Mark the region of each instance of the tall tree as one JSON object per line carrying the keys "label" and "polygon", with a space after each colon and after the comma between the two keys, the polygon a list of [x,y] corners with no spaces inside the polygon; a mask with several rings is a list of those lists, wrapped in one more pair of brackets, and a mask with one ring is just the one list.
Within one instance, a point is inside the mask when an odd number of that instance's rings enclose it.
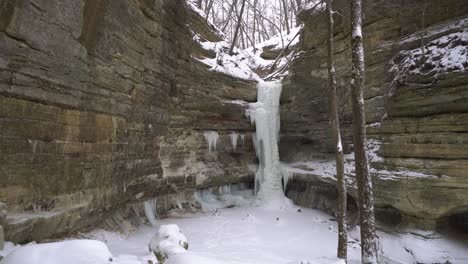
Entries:
{"label": "tall tree", "polygon": [[239,30],[241,26],[243,14],[245,6],[246,0],[243,0],[242,3],[240,12],[238,16],[237,15],[238,19],[234,34],[231,46],[229,50],[229,54],[232,55],[233,55],[233,51],[237,41]]}
{"label": "tall tree", "polygon": [[328,25],[328,64],[329,84],[330,110],[330,116],[332,135],[335,146],[336,169],[338,196],[338,245],[337,256],[342,259],[347,259],[347,242],[346,211],[347,202],[345,181],[344,174],[344,164],[343,149],[341,139],[337,100],[337,95],[336,88],[337,84],[336,79],[336,74],[334,60],[334,42],[333,38],[334,34],[334,23],[332,5],[332,0],[327,0],[326,5],[327,5]]}
{"label": "tall tree", "polygon": [[358,192],[360,215],[361,241],[361,247],[362,263],[369,264],[378,264],[377,247],[377,240],[375,228],[374,209],[372,182],[369,170],[369,163],[365,147],[366,143],[366,125],[364,99],[363,93],[364,89],[365,70],[363,41],[362,28],[362,4],[361,0],[351,0],[351,5],[352,43],[352,77],[351,86],[352,90],[353,120],[353,131],[355,158],[355,167]]}

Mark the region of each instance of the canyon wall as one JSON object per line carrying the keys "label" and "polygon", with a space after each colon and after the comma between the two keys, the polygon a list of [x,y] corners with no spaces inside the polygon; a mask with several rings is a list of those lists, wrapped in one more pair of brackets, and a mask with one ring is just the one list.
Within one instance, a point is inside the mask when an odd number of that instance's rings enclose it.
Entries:
{"label": "canyon wall", "polygon": [[[214,72],[195,58],[209,56],[192,37],[197,33],[203,40],[220,41],[220,37],[207,23],[182,0],[96,0],[73,0],[55,1],[33,0],[7,1],[0,2],[0,201],[6,204],[8,212],[2,219],[7,240],[18,242],[44,239],[53,235],[68,233],[98,222],[114,210],[128,204],[163,195],[191,189],[241,182],[252,176],[247,165],[256,162],[250,136],[254,128],[244,117],[242,105],[230,102],[234,100],[255,101],[256,96],[255,83]],[[217,149],[209,153],[204,130],[216,130],[220,136]],[[240,139],[236,150],[231,146],[230,135],[232,131],[245,135],[245,145]]]}
{"label": "canyon wall", "polygon": [[[368,128],[369,148],[377,207],[395,208],[407,215],[420,219],[432,221],[468,211],[468,6],[464,1],[452,0],[397,0],[364,1],[365,17],[363,26],[366,70],[365,102]],[[331,142],[328,113],[327,68],[327,18],[325,12],[306,10],[300,15],[304,25],[301,34],[300,48],[302,52],[292,64],[283,88],[281,117],[282,123],[280,152],[284,161],[297,164],[304,161],[321,160],[316,164],[332,164],[334,147]],[[341,124],[345,152],[352,153],[352,117],[349,85],[351,77],[351,54],[350,39],[351,31],[348,1],[335,1],[335,54]],[[326,177],[316,168],[309,168],[308,177],[334,184],[335,180]],[[356,197],[353,168],[347,171],[350,194]],[[347,157],[352,164],[352,154]],[[320,195],[320,189],[314,193]]]}

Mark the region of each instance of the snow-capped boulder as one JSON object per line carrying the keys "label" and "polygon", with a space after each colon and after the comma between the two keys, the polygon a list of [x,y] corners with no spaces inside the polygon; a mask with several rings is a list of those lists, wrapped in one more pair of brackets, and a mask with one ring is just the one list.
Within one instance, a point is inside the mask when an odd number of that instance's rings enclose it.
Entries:
{"label": "snow-capped boulder", "polygon": [[188,244],[187,239],[182,233],[179,228],[176,224],[171,224],[167,225],[162,225],[159,229],[158,233],[152,238],[149,244],[149,250],[155,254],[159,262],[162,263],[171,256],[186,253],[188,249]]}
{"label": "snow-capped boulder", "polygon": [[112,255],[105,244],[99,241],[93,240],[69,240],[60,242],[26,245],[15,250],[4,258],[1,263],[4,264],[36,264],[40,263],[55,264],[61,264],[65,263],[70,264],[109,264],[114,263]]}

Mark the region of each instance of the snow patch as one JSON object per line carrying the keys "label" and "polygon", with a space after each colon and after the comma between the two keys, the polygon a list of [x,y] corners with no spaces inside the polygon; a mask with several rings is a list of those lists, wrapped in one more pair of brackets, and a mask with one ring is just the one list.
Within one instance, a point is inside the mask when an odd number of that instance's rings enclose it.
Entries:
{"label": "snow patch", "polygon": [[405,83],[406,79],[411,76],[431,76],[436,77],[439,75],[450,72],[463,72],[468,71],[468,51],[467,47],[468,43],[468,29],[464,29],[459,32],[446,35],[433,40],[421,47],[410,50],[404,50],[397,53],[393,59],[391,71],[394,73],[395,78],[394,82]]}
{"label": "snow patch", "polygon": [[201,58],[193,57],[194,59],[199,61],[208,66],[209,66],[210,70],[223,73],[234,77],[246,80],[260,80],[261,78],[250,68],[250,64],[246,53],[242,51],[235,48],[232,55],[228,52],[230,48],[230,43],[224,40],[219,42],[214,42],[203,40],[200,36],[193,32],[193,37],[194,41],[198,43],[204,50],[212,52],[215,54],[215,58]]}

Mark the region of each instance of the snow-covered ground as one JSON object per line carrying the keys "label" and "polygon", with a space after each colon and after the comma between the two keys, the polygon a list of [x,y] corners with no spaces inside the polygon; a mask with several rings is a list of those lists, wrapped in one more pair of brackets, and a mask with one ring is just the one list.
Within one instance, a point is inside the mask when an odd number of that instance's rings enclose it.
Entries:
{"label": "snow-covered ground", "polygon": [[[176,223],[188,239],[190,251],[198,257],[214,260],[218,263],[235,264],[266,264],[321,263],[336,263],[337,228],[336,223],[332,216],[317,210],[301,208],[299,213],[296,208],[277,210],[273,210],[252,206],[241,207],[219,210],[215,213],[197,214],[175,219],[164,219],[159,221],[160,225]],[[468,247],[438,236],[433,239],[424,238],[415,231],[411,233],[395,234],[379,232],[381,252],[387,257],[401,263],[468,263]],[[142,256],[148,254],[147,243],[156,232],[156,228],[145,227],[126,238],[103,231],[95,231],[92,236],[106,242],[114,256],[123,254]],[[351,263],[360,263],[359,228],[355,228],[350,232],[348,257]]]}
{"label": "snow-covered ground", "polygon": [[[181,232],[187,237],[189,246],[188,253],[169,258],[165,263],[192,263],[207,264],[212,263],[235,264],[293,264],[308,263],[312,264],[341,263],[335,258],[337,241],[337,231],[336,223],[332,216],[317,210],[292,207],[287,209],[273,210],[251,204],[239,207],[224,209],[219,209],[215,212],[188,214],[180,217],[158,220],[155,227],[144,226],[128,236],[102,230],[98,230],[82,235],[86,238],[101,241],[106,244],[113,256],[113,263],[124,264],[148,263],[148,259],[153,259],[148,248],[148,244],[161,225],[176,224],[180,227]],[[380,243],[380,253],[395,261],[386,263],[468,263],[468,246],[456,243],[436,234],[428,235],[428,232],[415,231],[401,234],[378,232]],[[359,228],[355,226],[350,233],[348,245],[348,253],[349,263],[360,263]],[[99,249],[107,258],[110,254],[104,249]],[[16,264],[20,262],[4,262],[8,264]],[[74,263],[67,257],[67,263]],[[108,263],[106,262],[88,262],[92,263]],[[13,245],[7,244],[10,249]],[[64,256],[61,252],[58,257]],[[78,250],[82,247],[74,248]]]}

